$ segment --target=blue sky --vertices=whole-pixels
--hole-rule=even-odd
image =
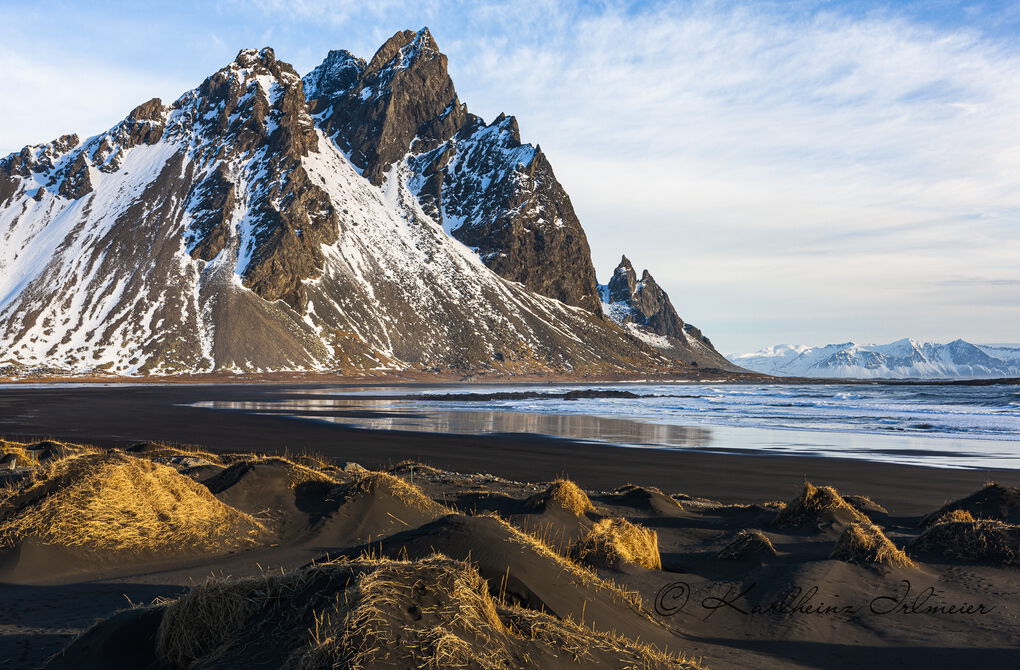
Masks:
[[[330,48],[345,48],[366,57],[396,30],[428,25],[446,54],[459,93],[471,110],[489,119],[502,111],[517,115],[525,141],[541,143],[570,194],[589,236],[598,273],[605,280],[622,252],[657,276],[684,317],[702,328],[728,353],[780,343],[883,342],[906,336],[943,341],[959,337],[982,343],[1020,340],[1020,2],[837,2],[789,0],[780,2],[493,2],[272,0],[203,2],[0,2],[0,154],[68,132],[89,135],[110,126],[140,102],[156,95],[170,101],[228,62],[240,48],[270,45],[302,73],[315,66]]]

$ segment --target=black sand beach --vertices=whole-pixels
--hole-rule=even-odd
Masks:
[[[189,407],[196,401],[252,401],[275,398],[295,385],[173,385],[157,386],[95,386],[50,388],[0,387],[0,434],[12,438],[56,438],[107,446],[123,446],[142,441],[161,441],[198,445],[216,451],[250,451],[268,453],[314,453],[375,468],[410,458],[460,472],[485,472],[521,481],[540,481],[564,474],[591,489],[613,489],[624,483],[648,485],[729,502],[783,498],[806,480],[828,483],[839,488],[885,501],[905,514],[919,514],[969,492],[989,479],[1020,486],[1020,471],[925,468],[848,459],[708,453],[655,449],[633,449],[582,443],[533,435],[466,436],[353,429],[330,423]]]

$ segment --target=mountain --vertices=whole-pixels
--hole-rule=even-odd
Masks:
[[[446,71],[447,62],[428,30],[397,32],[368,62],[337,50],[303,78],[269,49],[248,50],[170,105],[150,99],[107,132],[83,140],[71,134],[0,159],[0,368],[133,374],[302,370],[366,373],[378,370],[491,371],[503,373],[603,374],[609,372],[684,372],[696,363],[732,367],[707,344],[660,347],[603,315],[585,233],[540,147],[521,143],[516,120],[502,115],[489,124],[466,111]]]
[[[697,328],[681,319],[664,290],[657,284],[648,270],[644,270],[639,281],[629,258],[623,256],[608,283],[598,287],[604,313],[613,321],[652,347],[683,359],[694,365],[719,366],[717,352],[709,339]]]
[[[975,345],[960,339],[944,344],[920,342],[910,339],[904,339],[889,344],[881,345],[834,344],[821,347],[811,347],[803,345],[778,345],[754,353],[731,355],[730,360],[747,369],[777,376],[852,378],[922,378],[927,379],[1020,377],[1020,345]]]

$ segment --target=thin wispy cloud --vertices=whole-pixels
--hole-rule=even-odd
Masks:
[[[1020,277],[1020,55],[1015,38],[1020,19],[1014,6],[998,3],[739,2],[385,2],[226,0],[216,4],[188,5],[162,17],[167,42],[209,45],[160,57],[161,43],[153,43],[144,71],[161,87],[194,85],[240,49],[270,39],[280,57],[307,71],[331,48],[347,48],[366,57],[394,30],[429,25],[446,54],[459,92],[472,110],[489,119],[502,111],[518,115],[525,141],[542,143],[589,232],[599,275],[605,277],[623,252],[651,270],[672,295],[683,315],[704,328],[724,350],[749,349],[777,342],[878,341],[900,338],[1007,340],[1020,333],[1020,302],[1011,293]],[[44,75],[0,79],[0,85],[19,92],[0,129],[0,145],[7,148],[80,128],[92,131],[104,108],[112,122],[150,94],[123,101],[119,91],[138,92],[141,70],[110,59],[95,70],[107,82],[101,95],[88,97],[89,69],[70,73],[78,82],[59,81],[61,41],[50,49],[35,50],[21,67]],[[0,65],[23,52],[15,34],[1,32]],[[955,277],[989,277],[998,282],[945,283]],[[36,107],[52,109],[45,118],[27,118]],[[143,18],[120,13],[118,27]],[[74,95],[86,101],[80,109],[66,102]],[[101,62],[102,49],[93,48],[88,57]]]

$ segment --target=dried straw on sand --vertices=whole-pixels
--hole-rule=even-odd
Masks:
[[[230,667],[256,652],[274,658],[279,666],[302,669],[338,667],[478,668],[484,670],[520,667],[561,667],[564,656],[585,668],[697,668],[695,664],[620,636],[598,632],[554,616],[502,602],[491,595],[489,585],[470,564],[436,555],[413,562],[382,559],[363,559],[316,564],[295,572],[229,581],[213,581],[197,587],[179,600],[168,603],[157,633],[156,652],[160,661],[169,668],[184,668],[196,663]]]
[[[653,530],[636,525],[622,518],[599,520],[589,532],[571,548],[570,555],[573,559],[591,566],[617,568],[625,564],[635,564],[648,569],[659,570],[662,566],[657,533]]]
[[[42,543],[97,555],[175,553],[192,550],[222,551],[256,543],[264,530],[259,521],[219,501],[204,487],[167,466],[122,454],[106,453],[80,455],[60,460],[41,470],[29,480],[0,493],[0,546],[13,547],[30,537]]]
[[[949,512],[961,511],[970,513],[974,519],[992,519],[1015,524],[1020,523],[1020,488],[1007,486],[992,482],[988,484],[983,488],[964,498],[948,503],[938,510],[927,515],[922,521],[922,525],[927,527],[939,522],[938,520]]]
[[[758,530],[746,529],[739,532],[736,538],[719,552],[718,557],[725,560],[744,560],[768,558],[776,556],[777,552],[773,544],[766,534]]]
[[[994,520],[980,520],[976,521],[949,521],[931,526],[911,544],[911,550],[934,553],[964,561],[990,563],[1004,565],[1020,565],[1020,526]]]
[[[582,516],[586,513],[596,511],[588,495],[572,481],[560,479],[555,481],[545,490],[533,496],[526,501],[526,506],[531,509],[545,510],[550,506],[558,506],[578,516]]]
[[[775,527],[790,528],[808,524],[837,523],[870,523],[869,519],[861,512],[845,500],[834,488],[827,486],[817,487],[806,481],[802,493],[778,513],[774,522]]]
[[[845,528],[838,540],[830,557],[842,561],[861,564],[876,564],[903,567],[917,567],[916,563],[890,541],[878,526],[868,523],[854,523]]]

